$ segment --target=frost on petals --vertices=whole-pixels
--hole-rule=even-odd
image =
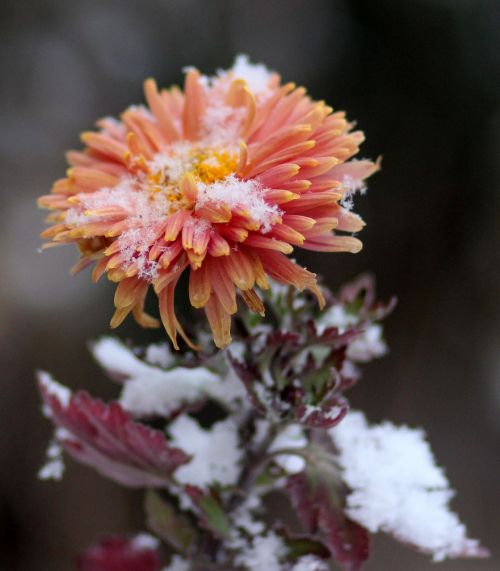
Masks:
[[[347,498],[347,512],[349,516],[372,532],[383,531],[391,534],[399,540],[432,555],[436,561],[457,557],[482,557],[487,555],[487,551],[480,547],[479,542],[467,538],[465,527],[449,509],[448,504],[453,495],[443,471],[436,464],[429,446],[422,431],[404,426],[398,427],[388,422],[370,427],[361,412],[350,412],[338,426],[328,431],[339,452],[339,462],[343,470],[343,478],[351,491]]]
[[[139,534],[133,538],[113,537],[105,538],[99,543],[90,547],[79,556],[77,563],[77,571],[159,571],[162,567],[162,561],[160,556],[158,540],[147,534]]]
[[[133,421],[118,403],[105,404],[101,401],[93,399],[85,392],[79,392],[61,400],[60,395],[69,396],[46,374],[42,374],[39,378],[40,391],[49,417],[60,430],[56,431],[56,437],[65,450],[77,460],[94,468],[106,476],[124,485],[135,487],[152,487],[163,486],[169,482],[170,475],[175,469],[189,461],[189,457],[180,449],[170,446],[162,432]]]
[[[81,257],[73,269],[74,273],[93,265],[92,279],[97,280],[105,273],[117,286],[111,327],[118,327],[130,313],[143,327],[159,327],[160,321],[144,312],[145,297],[151,286],[157,295],[161,321],[176,350],[179,336],[191,343],[175,313],[174,299],[178,280],[184,272],[189,274],[189,300],[192,306],[205,312],[216,346],[223,348],[231,343],[231,317],[237,310],[237,294],[252,312],[262,315],[265,309],[258,290],[268,290],[270,278],[303,291],[308,288],[324,304],[315,275],[288,258],[296,247],[321,252],[358,252],[362,245],[354,235],[365,226],[360,217],[351,211],[353,193],[365,186],[364,180],[379,169],[379,165],[367,160],[353,161],[364,138],[363,132],[355,131],[343,112],[335,112],[324,102],[311,99],[304,88],[282,83],[279,75],[239,55],[233,67],[212,77],[202,76],[195,68],[186,68],[184,88],[159,89],[152,78],[144,82],[146,104],[127,108],[118,120],[106,118],[98,122],[99,130],[82,134],[85,149],[68,153],[68,176],[55,182],[51,194],[39,198],[39,205],[54,212],[47,219],[52,225],[41,236],[54,243],[77,244]]]

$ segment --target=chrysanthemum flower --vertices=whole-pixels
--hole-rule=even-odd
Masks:
[[[209,78],[191,68],[187,70],[184,89],[159,90],[153,78],[143,85],[148,106],[131,106],[116,120],[108,117],[98,122],[99,131],[82,133],[85,150],[68,152],[68,176],[55,183],[51,194],[40,198],[39,205],[53,211],[48,217],[52,225],[41,235],[55,243],[76,243],[82,256],[74,271],[95,263],[92,275],[95,281],[105,273],[117,284],[112,328],[118,326],[131,311],[140,324],[149,328],[160,324],[144,312],[144,300],[151,285],[158,296],[161,320],[175,347],[177,334],[187,338],[174,312],[174,293],[181,274],[189,270],[189,299],[194,308],[204,308],[217,346],[230,344],[231,315],[237,311],[236,294],[256,313],[265,311],[256,289],[268,289],[268,277],[297,288],[312,290],[323,303],[315,275],[288,258],[295,246],[321,252],[360,251],[361,241],[348,234],[359,231],[364,224],[360,217],[350,211],[352,194],[363,188],[363,180],[379,167],[369,160],[351,161],[364,137],[360,131],[353,131],[343,112],[333,113],[330,107],[307,96],[306,90],[291,83],[282,85],[278,75],[240,56],[232,68]]]

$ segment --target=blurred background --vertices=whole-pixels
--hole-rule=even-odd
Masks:
[[[368,195],[357,200],[356,209],[369,224],[362,234],[365,247],[359,255],[318,255],[308,262],[332,288],[366,270],[376,273],[382,298],[397,294],[400,306],[385,324],[391,356],[367,367],[364,381],[349,394],[353,406],[365,409],[372,422],[384,419],[426,427],[436,455],[459,494],[453,504],[472,534],[493,550],[492,560],[447,562],[438,567],[443,571],[492,571],[499,568],[500,527],[499,520],[500,350],[499,264],[500,164],[500,3],[496,0],[378,0],[374,2],[331,0],[85,0],[2,0],[0,7],[0,160],[1,224],[0,356],[2,365],[0,409],[0,570],[5,571],[64,571],[72,569],[74,554],[104,533],[143,530],[141,496],[118,487],[70,461],[62,483],[39,482],[36,477],[51,431],[42,415],[34,381],[34,369],[46,369],[71,387],[85,387],[106,398],[114,395],[117,389],[99,372],[87,352],[87,342],[105,333],[112,310],[112,288],[104,283],[93,287],[87,274],[70,279],[66,271],[77,256],[70,248],[37,253],[44,214],[36,209],[35,198],[49,191],[52,181],[65,174],[64,150],[78,145],[78,133],[91,127],[99,116],[117,114],[132,102],[142,102],[141,81],[152,74],[163,85],[182,82],[181,67],[194,64],[207,74],[231,64],[235,54],[244,53],[282,73],[283,79],[305,84],[313,96],[347,112],[367,134],[361,157],[383,156],[383,170],[371,180]],[[388,538],[377,537],[368,571],[435,569],[427,558],[403,548]],[[152,339],[128,321],[117,334],[140,341]]]

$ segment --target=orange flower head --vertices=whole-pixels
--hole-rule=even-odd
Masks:
[[[159,90],[153,78],[145,81],[144,88],[147,106],[131,106],[118,119],[104,118],[98,122],[99,131],[82,133],[85,150],[68,152],[69,169],[66,177],[55,182],[51,194],[39,198],[39,205],[52,211],[48,219],[52,225],[41,235],[53,244],[76,243],[82,257],[73,270],[78,271],[93,263],[93,280],[105,274],[117,284],[112,328],[118,326],[130,312],[143,327],[156,327],[160,323],[144,312],[144,300],[151,285],[158,296],[161,320],[176,349],[178,333],[189,343],[174,310],[174,291],[182,272],[189,271],[189,298],[192,306],[205,310],[217,347],[229,345],[231,317],[237,310],[237,292],[252,311],[263,314],[265,308],[256,290],[269,288],[268,277],[301,290],[310,289],[323,301],[314,275],[288,258],[295,247],[324,252],[359,251],[362,243],[349,234],[359,231],[365,223],[351,211],[352,194],[364,188],[363,180],[379,168],[377,164],[367,160],[351,160],[363,139],[362,132],[353,131],[343,112],[334,112],[323,102],[314,101],[292,83],[282,84],[278,75],[240,55],[232,68],[209,78],[191,68],[186,71],[184,91],[175,88]]]

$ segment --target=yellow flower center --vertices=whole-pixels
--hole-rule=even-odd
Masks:
[[[238,153],[223,149],[195,146],[188,148],[184,145],[174,150],[171,155],[161,156],[150,164],[146,177],[146,189],[153,195],[160,193],[169,201],[168,215],[180,209],[191,209],[193,205],[190,200],[186,199],[180,186],[181,179],[187,173],[191,174],[196,182],[204,184],[210,184],[224,179],[235,172],[238,164]]]

